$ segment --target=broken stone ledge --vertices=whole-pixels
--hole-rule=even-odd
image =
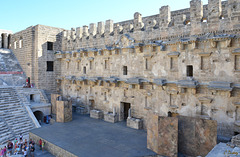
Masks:
[[[143,120],[136,118],[128,117],[127,120],[127,126],[131,128],[138,129],[139,130],[143,128]]]
[[[111,122],[112,123],[116,123],[118,120],[117,114],[114,114],[110,112],[106,112],[108,113],[104,113],[104,121]]]
[[[99,110],[91,110],[90,113],[90,117],[96,119],[103,119],[103,112]]]

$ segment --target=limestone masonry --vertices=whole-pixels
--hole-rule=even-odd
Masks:
[[[44,90],[49,98],[52,93],[61,95],[71,101],[76,110],[83,113],[88,113],[92,110],[92,116],[98,118],[103,116],[109,121],[114,122],[134,118],[131,122],[135,125],[134,120],[143,121],[143,129],[147,128],[148,122],[147,118],[154,114],[165,117],[181,115],[216,120],[218,129],[217,134],[224,137],[230,137],[240,133],[240,0],[230,0],[221,2],[221,0],[209,0],[207,5],[203,5],[200,0],[191,0],[189,8],[172,12],[169,6],[162,6],[159,10],[159,14],[143,18],[139,12],[135,13],[132,20],[116,23],[111,20],[105,22],[92,23],[88,26],[79,27],[68,30],[40,25],[32,26],[9,36],[5,33],[1,35],[3,48],[11,48],[18,60],[23,70],[37,88]]]

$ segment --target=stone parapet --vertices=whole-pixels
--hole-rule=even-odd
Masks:
[[[36,144],[38,144],[38,142],[41,138],[45,143],[44,149],[51,153],[53,155],[57,157],[77,157],[77,156],[62,148],[44,139],[43,138],[36,135],[30,132],[29,135],[29,139],[33,139],[31,140],[35,141]]]

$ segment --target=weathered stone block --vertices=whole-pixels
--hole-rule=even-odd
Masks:
[[[206,156],[209,151],[217,144],[217,121],[190,117],[180,116],[178,118],[179,125],[178,129],[179,129],[178,143],[179,141],[178,150],[178,151],[186,155],[195,156]]]
[[[92,118],[99,119],[103,119],[103,112],[98,110],[91,110],[90,113],[90,117]]]
[[[127,126],[131,128],[138,129],[142,129],[143,127],[143,120],[135,118],[128,117],[127,120]]]
[[[56,121],[59,122],[67,122],[72,121],[72,102],[70,101],[56,101],[56,108],[57,106],[56,112],[57,110],[56,115]]]
[[[231,142],[237,146],[238,147],[240,147],[240,134],[237,135],[232,137],[232,138]]]
[[[177,157],[178,151],[178,119],[175,117],[161,117],[154,115],[151,116],[147,132],[147,147],[152,150],[158,154],[163,155],[174,157]]]
[[[61,95],[57,94],[51,94],[51,98],[52,110],[52,114],[56,114],[56,104],[57,98]]]
[[[105,113],[104,116],[104,121],[111,122],[112,123],[116,123],[118,120],[117,115],[113,115],[112,113]]]

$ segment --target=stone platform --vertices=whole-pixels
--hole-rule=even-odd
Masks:
[[[36,141],[38,141],[38,138],[42,138],[43,140],[47,141],[45,146],[47,150],[56,156],[60,156],[65,154],[66,156],[70,156],[97,157],[131,157],[138,156],[138,157],[155,155],[155,153],[147,148],[147,133],[142,130],[137,130],[126,127],[126,122],[111,123],[105,122],[101,120],[90,118],[89,115],[79,115],[73,114],[73,121],[66,123],[55,123],[47,127],[44,127],[32,130],[30,134],[30,138],[32,138]]]

